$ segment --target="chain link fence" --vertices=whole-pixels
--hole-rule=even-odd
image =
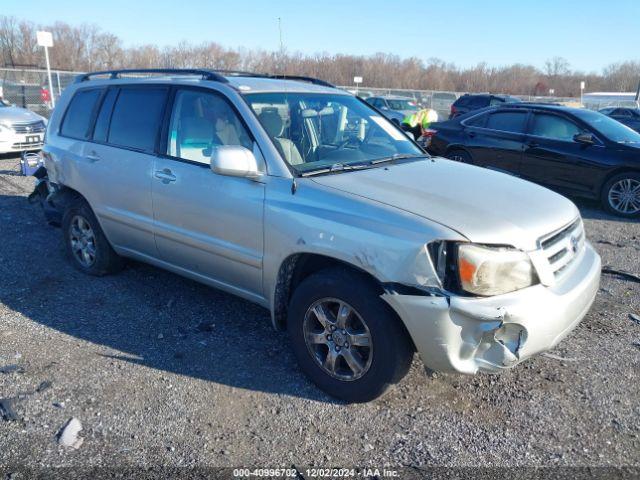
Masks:
[[[14,105],[28,109],[48,118],[52,107],[52,95],[55,102],[65,88],[75,80],[76,75],[83,72],[74,72],[51,70],[53,92],[49,92],[49,84],[46,70],[11,68],[0,68],[0,98]]]
[[[49,85],[46,70],[19,68],[0,68],[0,97],[10,103],[33,111],[48,118],[51,111],[51,97],[57,100],[65,88],[74,81],[76,76],[85,72],[76,72],[52,70],[53,93],[49,91]],[[345,86],[339,86],[345,90],[357,94],[363,98],[374,96],[392,95],[410,98],[420,106],[436,110],[440,118],[448,118],[451,106],[455,100],[466,92],[381,88]],[[563,97],[533,96],[515,95],[525,101],[544,103],[558,103],[569,106],[582,107],[584,102],[585,108],[598,109],[607,106],[620,106],[637,105],[633,100],[633,94],[609,94],[610,96],[592,98],[590,94],[585,94],[583,103],[580,98]]]

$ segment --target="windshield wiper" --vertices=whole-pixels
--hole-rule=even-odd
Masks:
[[[371,168],[370,164],[364,164],[360,163],[356,164],[351,164],[335,163],[333,165],[318,169],[301,173],[301,176],[305,177],[323,174],[364,169]]]
[[[429,154],[395,154],[389,157],[385,157],[375,160],[373,160],[369,163],[372,165],[399,160],[417,158],[429,158]]]

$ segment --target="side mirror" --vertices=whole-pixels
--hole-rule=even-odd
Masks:
[[[231,145],[225,145],[212,148],[210,167],[212,171],[220,175],[255,179],[261,176],[256,158],[252,152],[243,146]]]
[[[573,138],[576,142],[588,145],[591,145],[595,143],[593,135],[590,133],[585,133],[587,132],[583,133],[580,133],[575,135]]]

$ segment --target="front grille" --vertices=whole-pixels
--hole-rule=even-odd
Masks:
[[[547,259],[555,277],[559,277],[572,263],[584,248],[585,238],[584,230],[582,221],[579,217],[575,222],[557,232],[548,235],[540,239],[540,245]]]
[[[42,147],[44,143],[42,142],[33,143],[19,142],[18,143],[14,143],[11,148],[15,150],[37,149],[38,148]]]
[[[43,121],[37,121],[33,122],[13,123],[11,126],[15,133],[22,134],[39,133],[43,133],[46,129],[45,125]]]

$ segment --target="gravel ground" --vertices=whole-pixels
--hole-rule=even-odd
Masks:
[[[539,356],[500,376],[425,375],[421,363],[415,360],[408,378],[382,399],[363,405],[344,405],[326,396],[304,378],[289,350],[286,334],[272,331],[267,311],[245,301],[149,266],[133,263],[119,275],[92,279],[76,271],[65,258],[59,230],[46,225],[39,208],[28,204],[25,197],[32,189],[33,179],[19,176],[16,158],[1,157],[0,162],[0,366],[17,365],[19,370],[0,373],[0,398],[16,398],[17,421],[0,421],[0,466],[46,467],[51,466],[251,466],[255,467],[324,466],[640,466],[640,323],[629,315],[640,315],[640,284],[605,274],[594,307],[577,329],[552,352],[557,358]],[[624,221],[608,216],[590,204],[580,203],[589,238],[603,258],[603,264],[640,273],[640,222]],[[79,449],[59,447],[54,435],[72,416],[82,421],[84,442]]]

